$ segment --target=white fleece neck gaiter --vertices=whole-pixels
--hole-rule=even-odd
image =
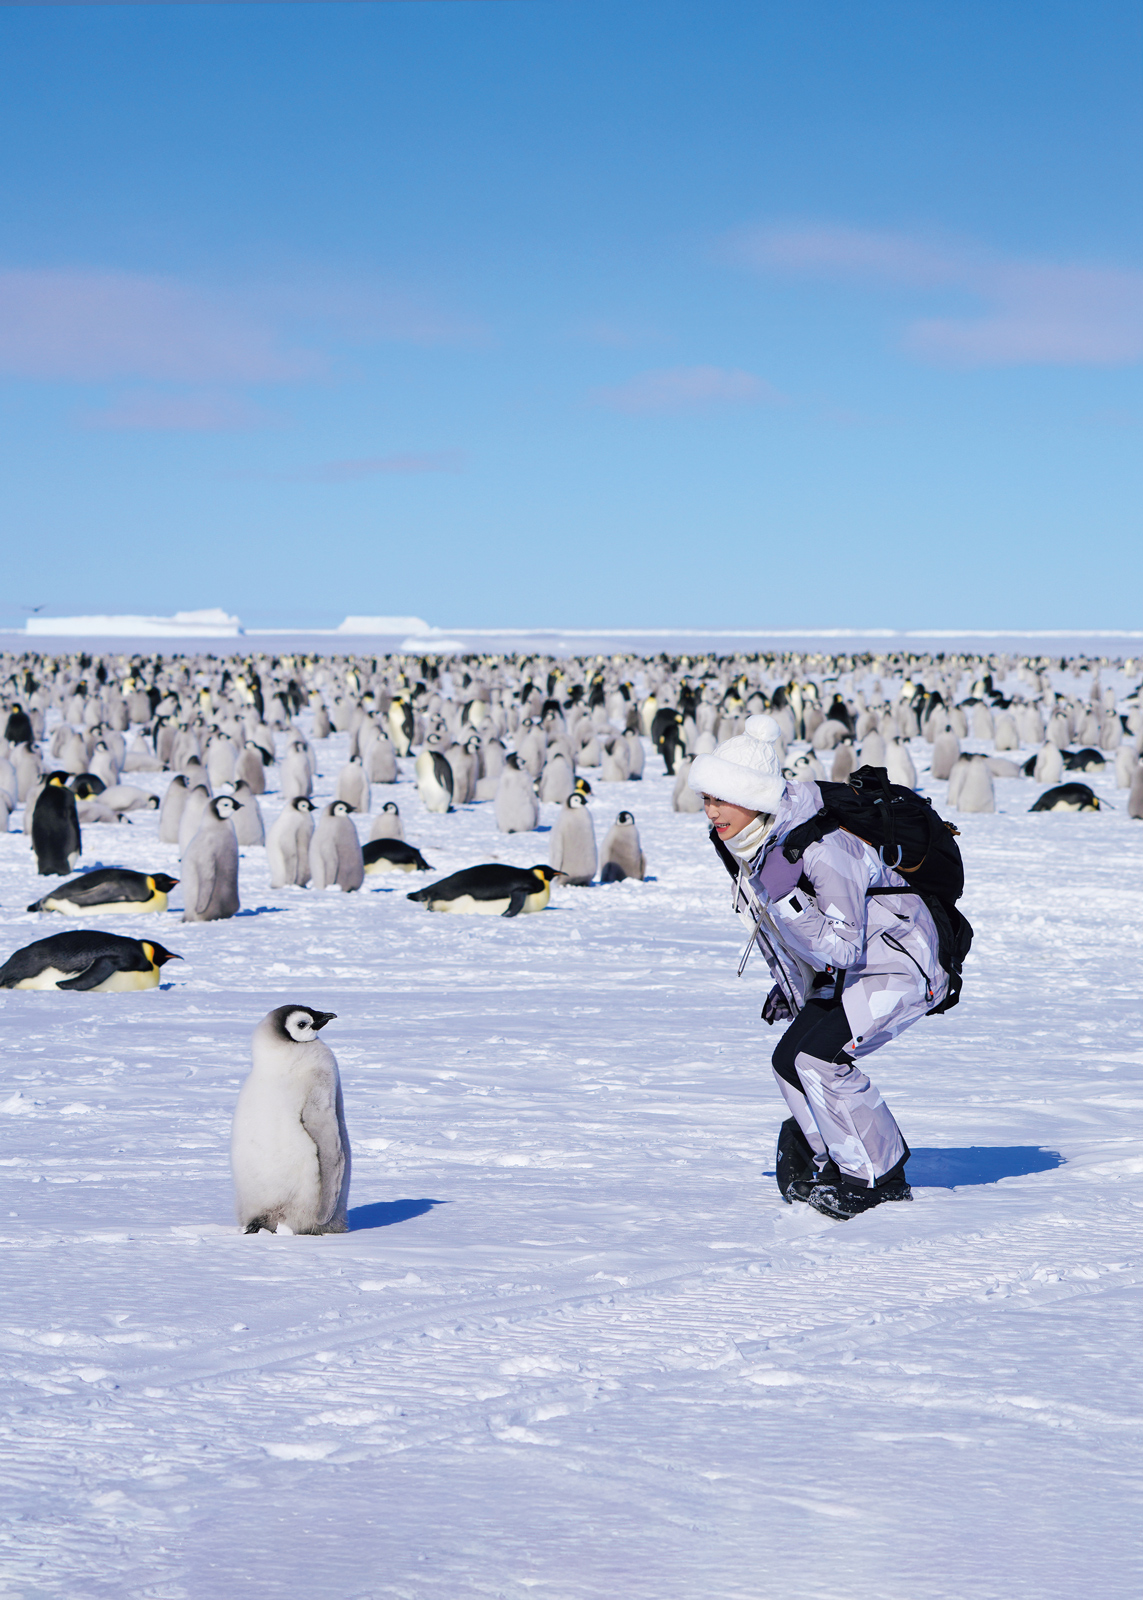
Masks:
[[[773,814],[760,813],[736,835],[725,841],[728,849],[741,860],[748,862],[752,860],[761,848],[773,826],[775,818]]]

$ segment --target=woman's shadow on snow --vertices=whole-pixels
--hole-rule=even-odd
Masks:
[[[934,1147],[913,1149],[906,1170],[907,1180],[912,1187],[939,1187],[948,1189],[993,1183],[1005,1178],[1020,1177],[1058,1168],[1065,1163],[1059,1152],[1040,1147]]]
[[[359,1231],[384,1227],[413,1219],[430,1211],[436,1206],[447,1203],[430,1198],[404,1199],[387,1202],[377,1202],[352,1208],[347,1211],[348,1231]]]

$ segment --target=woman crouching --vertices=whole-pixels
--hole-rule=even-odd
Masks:
[[[900,874],[885,865],[871,845],[840,828],[811,843],[795,863],[781,849],[790,833],[822,810],[822,793],[813,782],[786,782],[780,772],[778,724],[766,714],[749,717],[743,732],[693,760],[688,784],[702,796],[716,849],[735,880],[735,910],[748,912],[754,925],[747,953],[758,944],[775,981],[761,1014],[766,1022],[790,1022],[771,1058],[778,1085],[791,1114],[779,1134],[777,1176],[785,1200],[806,1202],[827,1216],[845,1220],[883,1202],[912,1199],[904,1173],[910,1150],[880,1093],[856,1064],[934,1008],[944,998],[949,978],[938,961],[938,935],[928,909]],[[869,898],[869,890],[897,889],[905,893]]]

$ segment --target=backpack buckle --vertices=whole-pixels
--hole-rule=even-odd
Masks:
[[[883,865],[892,870],[896,870],[900,868],[903,857],[903,852],[902,848],[899,844],[895,846],[896,852],[896,860],[891,862],[886,859],[886,847],[882,846],[879,851],[880,859]]]

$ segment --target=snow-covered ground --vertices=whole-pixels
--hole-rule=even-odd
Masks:
[[[4,1389],[0,1592],[8,1596],[454,1600],[465,1595],[559,1600],[1126,1600],[1139,1592],[1141,1384],[1143,825],[1128,820],[1112,777],[1084,779],[1116,808],[1092,815],[1027,814],[1040,785],[999,779],[997,815],[959,817],[976,941],[959,1010],[920,1023],[871,1065],[913,1148],[914,1205],[887,1206],[844,1226],[780,1201],[770,1173],[781,1103],[771,1081],[761,962],[734,976],[743,937],[700,817],[674,815],[658,757],[641,784],[594,785],[598,837],[623,805],[637,814],[651,880],[555,891],[549,911],[512,920],[432,916],[403,898],[410,881],[368,878],[362,894],[270,891],[263,850],[243,851],[240,917],[182,927],[177,914],[96,922],[179,950],[163,990],[128,995],[0,994]],[[337,1012],[324,1037],[339,1057],[354,1157],[349,1234],[336,1237],[239,1236],[232,1222],[227,1131],[255,1023],[287,1000]],[[406,761],[396,792],[409,836],[442,874],[481,859],[544,861],[548,835],[498,836],[488,804],[434,817],[421,808]],[[44,888],[24,837],[0,836],[0,956],[66,923],[22,911]],[[112,862],[178,874],[177,850],[159,844],[157,813],[85,831],[83,867]],[[326,798],[345,755],[343,735],[319,745]],[[941,808],[945,786],[927,781],[928,745],[913,741],[921,782]]]

